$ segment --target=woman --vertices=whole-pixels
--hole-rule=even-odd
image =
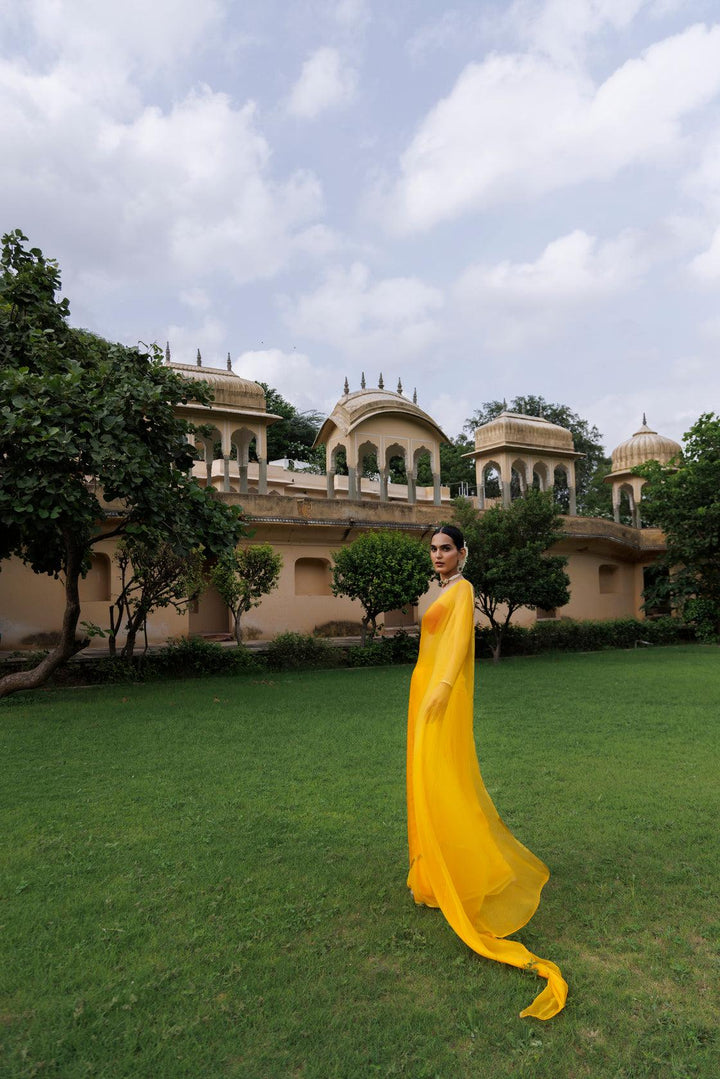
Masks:
[[[412,678],[409,703],[407,781],[410,870],[407,882],[416,903],[440,908],[453,929],[469,947],[485,957],[523,968],[532,968],[549,983],[521,1016],[549,1019],[564,1007],[568,987],[556,965],[532,955],[520,942],[503,939],[526,924],[538,906],[541,890],[550,875],[546,866],[514,838],[500,818],[484,786],[479,769],[473,735],[474,635],[474,592],[461,573],[467,553],[462,533],[452,525],[443,525],[432,537],[430,554],[443,591],[424,615],[418,660]]]

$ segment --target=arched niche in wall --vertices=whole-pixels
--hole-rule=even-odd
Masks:
[[[101,553],[93,553],[91,557],[91,566],[86,576],[79,581],[79,594],[81,602],[109,602],[111,597],[111,566],[109,557]]]
[[[295,560],[294,569],[294,587],[295,595],[302,596],[328,596],[332,594],[331,587],[331,569],[329,560],[316,557],[302,557]]]

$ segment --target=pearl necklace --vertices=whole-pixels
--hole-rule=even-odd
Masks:
[[[440,578],[439,585],[442,588],[444,588],[451,584],[454,581],[463,577],[462,572],[458,572],[445,579]]]

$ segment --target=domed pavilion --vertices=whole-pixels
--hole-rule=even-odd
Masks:
[[[648,426],[646,416],[643,415],[642,425],[632,436],[618,445],[612,452],[612,470],[605,478],[605,482],[612,485],[613,516],[616,522],[620,522],[621,505],[623,494],[627,497],[633,525],[636,529],[641,527],[640,503],[642,487],[646,481],[641,477],[633,474],[633,469],[651,460],[657,461],[664,466],[681,453],[681,446],[672,439],[659,434]]]
[[[383,388],[364,388],[349,393],[346,381],[346,391],[323,424],[314,445],[325,445],[326,454],[327,498],[335,497],[335,481],[339,451],[344,450],[348,472],[348,499],[362,498],[361,476],[365,459],[376,455],[380,479],[380,502],[387,502],[390,465],[393,458],[402,458],[407,475],[407,502],[416,503],[418,463],[424,454],[429,454],[433,483],[433,504],[441,505],[440,443],[450,441],[434,420],[413,401],[404,395],[399,384],[397,393]]]
[[[564,474],[569,492],[569,508],[571,516],[576,514],[576,494],[575,461],[585,456],[575,451],[572,434],[569,430],[540,417],[504,410],[495,419],[475,429],[475,450],[465,456],[475,459],[479,509],[485,508],[485,486],[490,473],[495,472],[499,479],[503,505],[510,505],[513,474],[517,477],[521,494],[535,483],[543,491],[554,487],[557,471]]]
[[[230,492],[230,463],[234,447],[236,452],[239,476],[239,493],[248,494],[248,472],[249,450],[254,441],[258,464],[258,493],[267,494],[267,427],[281,418],[266,411],[265,393],[258,383],[241,377],[232,372],[230,355],[228,353],[226,370],[203,366],[200,350],[195,365],[171,362],[169,345],[166,349],[166,362],[169,367],[186,378],[207,381],[215,394],[211,405],[203,405],[191,399],[184,405],[177,405],[177,412],[192,423],[212,427],[208,434],[194,433],[193,442],[203,453],[206,469],[206,483],[211,486],[214,447],[219,441],[223,459],[223,491]]]

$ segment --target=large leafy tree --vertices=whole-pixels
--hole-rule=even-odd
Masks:
[[[239,646],[242,641],[241,617],[252,608],[258,606],[264,596],[277,587],[283,559],[269,544],[256,544],[224,552],[210,570],[210,579],[233,616],[235,637]]]
[[[293,461],[299,460],[308,463],[312,469],[324,470],[325,460],[324,448],[313,449],[313,444],[322,422],[323,417],[316,411],[300,411],[283,397],[277,390],[265,383],[261,382],[266,398],[266,411],[283,418],[269,426],[267,434],[267,446],[268,460],[287,458]]]
[[[332,590],[335,595],[345,595],[360,602],[364,611],[362,622],[362,639],[365,644],[367,632],[373,637],[377,631],[377,618],[381,613],[412,605],[427,591],[433,572],[429,552],[416,540],[399,532],[378,531],[363,534],[350,544],[334,554],[333,579]]]
[[[471,431],[495,418],[506,409],[532,416],[542,417],[571,431],[576,451],[585,455],[576,462],[576,493],[578,514],[586,516],[601,516],[612,518],[611,490],[600,482],[609,469],[609,462],[602,444],[602,436],[597,427],[581,417],[567,405],[548,402],[540,395],[523,395],[513,398],[509,405],[504,401],[494,401],[486,402],[468,418],[464,426],[466,431]],[[564,511],[568,511],[568,496],[566,486],[558,484],[556,494]]]
[[[189,555],[201,540],[210,556],[236,543],[243,531],[240,515],[203,488],[189,475],[195,454],[187,440],[192,426],[177,417],[173,407],[191,397],[209,403],[212,395],[208,386],[189,382],[162,364],[159,353],[111,343],[69,325],[68,300],[56,298],[61,283],[58,265],[35,248],[27,248],[27,237],[18,230],[3,237],[0,273],[0,560],[15,554],[36,571],[63,578],[66,605],[58,644],[34,670],[14,673],[0,680],[0,695],[39,685],[61,664],[82,648],[86,642],[75,637],[80,613],[78,582],[89,566],[92,548],[101,538],[126,534],[154,549],[168,539],[176,555]]]
[[[450,487],[451,494],[458,494],[461,485],[466,485],[470,488],[474,488],[476,483],[474,462],[463,455],[474,450],[474,443],[462,431],[451,443],[440,443],[440,460],[441,482]],[[417,483],[422,486],[432,486],[433,481],[430,466],[426,458],[420,461]]]
[[[464,534],[469,551],[463,574],[474,586],[476,606],[490,622],[493,659],[496,663],[500,658],[503,634],[516,611],[522,607],[551,609],[565,605],[569,599],[569,578],[565,570],[567,561],[564,557],[548,555],[547,551],[562,535],[560,515],[550,493],[530,489],[524,497],[515,499],[509,507],[495,506],[480,514],[467,499],[457,499],[455,505],[455,516]]]
[[[645,608],[663,608],[669,603],[678,610],[689,623],[694,624],[703,640],[720,639],[720,417],[712,413],[704,413],[683,437],[683,449],[680,457],[666,465],[651,460],[635,470],[647,480],[642,491],[642,517],[649,523],[662,528],[666,541],[666,553],[657,565],[653,583],[645,590]]]

